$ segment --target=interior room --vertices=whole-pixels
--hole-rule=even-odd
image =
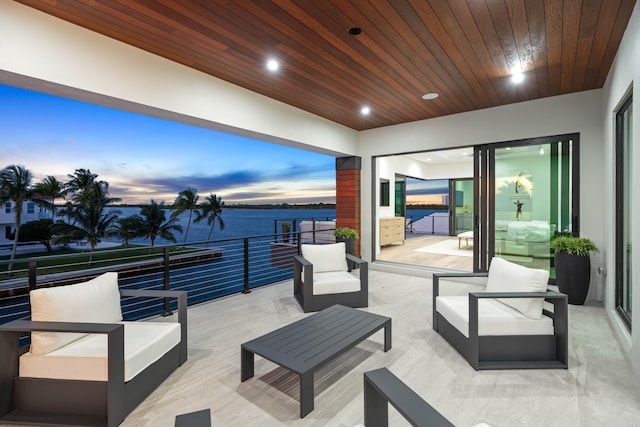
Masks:
[[[189,307],[188,359],[125,418],[121,426],[171,426],[180,414],[210,409],[214,425],[358,425],[363,423],[363,374],[379,368],[387,368],[454,425],[634,426],[640,418],[640,319],[632,310],[640,305],[640,278],[631,270],[640,263],[640,254],[631,247],[640,234],[632,219],[640,204],[637,192],[640,150],[635,149],[640,114],[631,107],[640,87],[640,6],[635,0],[522,2],[485,0],[477,2],[365,2],[360,9],[350,2],[213,2],[144,2],[11,0],[0,2],[0,83],[336,156],[336,223],[348,223],[360,233],[358,256],[368,264],[368,307],[356,311],[393,318],[393,346],[388,350],[383,332],[377,332],[326,364],[311,374],[311,395],[315,390],[315,409],[301,417],[303,386],[296,373],[257,355],[254,376],[245,381],[240,374],[255,359],[240,350],[243,343],[295,321],[309,319],[293,297],[293,279]],[[590,280],[586,303],[553,312],[568,320],[568,329],[551,333],[568,339],[566,367],[478,370],[435,329],[436,302],[432,297],[434,273],[487,273],[493,257],[545,272],[545,286],[556,278],[549,242],[556,231],[590,238],[600,250],[590,254]],[[395,184],[403,179],[474,179],[472,231],[466,226],[448,231],[447,240],[470,230],[473,237],[459,242],[473,251],[469,264],[422,265],[417,259],[428,256],[420,242],[412,250],[405,217],[396,211]],[[431,154],[465,149],[467,159],[448,163],[425,159]],[[283,59],[282,74],[266,74],[264,62],[273,55]],[[402,238],[380,243],[385,218]],[[389,410],[390,425],[404,425],[402,411]],[[511,86],[514,65],[524,78],[523,86]],[[410,252],[408,261],[397,254],[385,259],[386,250]],[[469,318],[468,341],[479,333]],[[322,48],[309,57],[301,53],[316,45]],[[479,284],[472,279],[462,284],[472,290]]]
[[[377,178],[381,184],[378,189],[376,215],[380,224],[377,242],[376,260],[466,271],[473,271],[473,237],[461,237],[461,245],[458,249],[458,234],[473,232],[472,216],[473,208],[473,147],[389,156],[377,158]],[[407,206],[412,206],[411,182],[430,181],[446,187],[434,197],[423,196],[414,200],[413,204],[427,201],[441,205],[447,211],[428,212],[407,210]],[[405,221],[405,226],[400,236],[382,241],[383,223],[391,217],[402,217]],[[395,191],[385,190],[384,182],[392,182],[396,185]]]

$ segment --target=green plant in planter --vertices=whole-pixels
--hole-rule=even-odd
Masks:
[[[550,247],[555,250],[556,253],[560,252],[564,252],[568,254],[574,254],[582,256],[587,256],[592,252],[599,252],[599,250],[596,246],[590,239],[586,238],[563,235],[559,235],[551,240]]]
[[[553,238],[550,243],[550,247],[555,250],[555,267],[557,284],[560,292],[567,294],[569,303],[579,305],[584,304],[588,291],[590,279],[590,252],[598,252],[598,247],[589,239],[562,234]]]
[[[333,232],[336,238],[336,242],[345,242],[346,253],[354,255],[356,254],[356,245],[355,240],[359,238],[359,234],[354,229],[346,227],[339,227]]]
[[[346,227],[338,227],[334,232],[336,239],[340,239],[344,240],[351,239],[359,239],[359,234],[354,229]]]

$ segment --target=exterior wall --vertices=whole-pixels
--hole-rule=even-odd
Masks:
[[[518,140],[544,136],[580,133],[581,189],[581,235],[590,238],[601,248],[606,247],[600,210],[591,207],[603,205],[604,173],[602,161],[602,89],[584,92],[548,98],[421,121],[360,132],[360,152],[363,168],[362,229],[364,230],[362,244],[362,256],[370,260],[377,246],[373,244],[371,234],[365,230],[374,230],[377,218],[369,210],[377,190],[371,187],[373,182],[377,185],[379,177],[393,176],[394,171],[387,168],[373,171],[372,160],[377,156],[400,153],[463,147],[479,144]],[[603,278],[595,272],[603,263],[601,254],[595,254],[592,260],[592,276],[589,299],[602,299],[603,289]]]
[[[13,244],[13,239],[6,239],[6,227],[10,225],[12,232],[15,230],[15,213],[12,211],[15,204],[11,201],[11,212],[7,213],[5,204],[0,205],[0,245],[6,245]],[[23,205],[22,224],[43,218],[50,218],[50,214],[44,209],[34,204],[33,207],[33,213],[29,213],[28,210],[29,204],[34,202],[25,201]]]
[[[605,173],[602,162],[602,89],[547,98],[477,111],[360,132],[360,155],[362,159],[362,206],[372,206],[372,181],[378,183],[372,169],[372,159],[376,156],[397,153],[464,147],[478,144],[518,140],[543,136],[580,133],[581,191],[581,235],[591,238],[601,249],[605,244],[604,236],[612,231],[603,229],[601,210],[591,208],[602,205]],[[603,291],[602,277],[595,274],[596,268],[603,265],[601,255],[594,255],[592,280],[589,298],[598,300]],[[370,259],[375,247],[369,234],[365,232],[362,243],[363,257]],[[368,212],[363,212],[362,230],[374,230],[376,218]]]
[[[604,303],[610,319],[623,345],[628,349],[634,370],[640,376],[640,332],[640,317],[638,308],[640,307],[640,280],[638,270],[640,263],[640,250],[632,252],[632,263],[634,270],[632,288],[632,305],[635,312],[632,319],[632,331],[637,331],[632,336],[621,322],[615,311],[615,158],[615,113],[619,104],[631,89],[634,103],[632,122],[633,130],[632,188],[640,188],[640,176],[637,172],[640,168],[640,110],[637,106],[640,102],[640,53],[638,48],[640,44],[640,5],[637,2],[622,41],[603,89],[603,144],[599,154],[603,160],[604,170],[604,192],[603,209],[595,209],[602,218],[604,241],[600,246],[605,265],[608,271],[605,281]],[[635,190],[631,204],[636,217],[640,211],[640,194]],[[633,226],[633,242],[637,242],[640,237],[640,227],[635,222]]]

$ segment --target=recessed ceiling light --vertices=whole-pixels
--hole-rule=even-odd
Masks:
[[[371,110],[370,111],[370,107],[366,106],[365,106],[361,108],[361,114],[364,115],[369,115]]]
[[[278,61],[274,59],[271,59],[267,61],[267,69],[270,71],[277,71],[279,68],[279,63]]]
[[[437,93],[428,93],[422,96],[422,98],[426,100],[431,100],[436,98],[440,95]]]
[[[428,161],[432,161],[432,159],[430,158],[425,159]]]
[[[362,31],[361,28],[357,27],[353,27],[348,30],[348,31],[350,35],[357,35],[361,34]]]
[[[521,83],[524,79],[524,74],[521,72],[517,71],[512,74],[511,79],[513,83]]]

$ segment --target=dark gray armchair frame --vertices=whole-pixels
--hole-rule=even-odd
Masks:
[[[423,427],[455,427],[447,419],[386,368],[382,368],[364,373],[364,424],[368,427],[388,427],[388,404],[392,405],[412,426]]]
[[[187,360],[187,292],[181,291],[147,290],[120,290],[121,296],[174,298],[178,299],[178,319],[181,329],[181,341],[167,353],[128,382],[124,383],[124,324],[49,322],[19,320],[0,325],[0,423],[35,425],[66,425],[115,427],[177,368]],[[108,381],[85,381],[19,377],[19,338],[23,333],[32,331],[108,334]]]
[[[360,290],[355,292],[315,295],[313,293],[313,265],[301,255],[294,256],[294,296],[302,307],[304,312],[310,312],[322,310],[336,304],[357,308],[368,307],[368,263],[360,258],[351,254],[345,253],[350,272],[357,265],[360,270]]]
[[[567,295],[556,292],[469,292],[469,337],[465,336],[436,311],[436,298],[439,294],[440,278],[449,278],[487,277],[488,273],[433,273],[433,329],[446,339],[468,362],[475,370],[494,369],[568,368],[568,304]],[[554,335],[522,335],[478,336],[478,299],[483,298],[530,298],[532,297],[544,297],[547,302],[553,304],[553,312],[543,308],[543,315],[553,318]]]

